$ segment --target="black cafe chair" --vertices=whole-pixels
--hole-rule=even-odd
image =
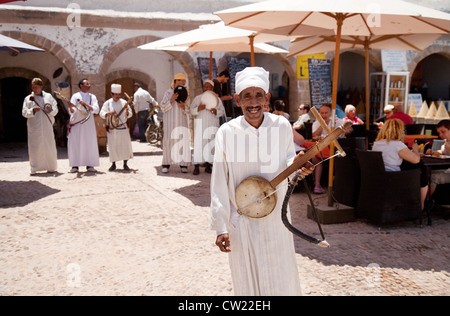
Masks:
[[[422,214],[420,196],[420,169],[395,172],[386,172],[381,152],[369,151],[363,151],[357,149],[356,152],[360,168],[361,176],[361,180],[357,210],[357,217],[365,218],[379,226],[409,220],[420,219]]]

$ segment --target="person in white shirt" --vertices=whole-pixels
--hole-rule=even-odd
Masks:
[[[43,81],[39,78],[32,79],[32,93],[24,99],[22,114],[27,120],[28,144],[28,148],[31,171],[29,175],[35,175],[39,171],[46,171],[52,173],[57,171],[57,152],[53,127],[55,120],[55,116],[58,112],[57,102],[52,95],[43,91]]]
[[[111,88],[112,98],[105,102],[100,112],[100,116],[104,119],[113,115],[117,115],[122,112],[119,117],[119,126],[109,130],[107,134],[108,149],[110,160],[112,164],[108,171],[114,171],[116,168],[116,161],[124,161],[123,166],[124,170],[130,170],[127,163],[129,159],[133,158],[133,154],[130,135],[127,124],[127,120],[133,115],[132,110],[125,100],[121,98],[122,88],[120,84],[112,84]],[[125,106],[128,107],[124,109]]]
[[[134,104],[139,132],[140,142],[146,142],[145,134],[147,127],[147,121],[149,114],[149,107],[151,103],[155,106],[158,106],[158,102],[153,98],[149,92],[142,88],[142,85],[139,83],[134,83]]]
[[[238,213],[235,197],[235,190],[242,181],[250,176],[260,176],[269,180],[278,175],[297,158],[294,150],[292,128],[289,122],[284,117],[264,112],[265,103],[270,99],[269,86],[269,73],[260,67],[249,67],[236,74],[236,93],[233,98],[242,109],[243,115],[222,125],[216,133],[214,163],[211,181],[211,228],[217,232],[216,243],[220,251],[228,253],[234,291],[236,295],[301,295],[301,290],[292,235],[283,224],[281,218],[282,205],[286,190],[277,191],[277,204],[271,214],[261,218],[252,218]],[[300,172],[304,175],[310,174],[313,170],[302,168]],[[279,186],[287,186],[286,178]],[[224,271],[218,271],[219,276]]]
[[[86,79],[82,79],[79,83],[80,92],[75,93],[71,98],[71,102],[76,108],[69,106],[69,112],[71,117],[70,122],[70,127],[68,137],[68,152],[69,164],[71,167],[70,173],[74,173],[78,172],[80,166],[86,166],[87,171],[92,172],[96,171],[94,167],[99,166],[99,154],[95,121],[94,114],[98,114],[100,110],[96,96],[90,93],[90,82]],[[85,121],[85,115],[90,112],[90,118]]]
[[[382,155],[386,171],[390,172],[401,171],[401,166],[404,160],[412,164],[417,165],[421,170],[420,182],[421,186],[420,192],[421,194],[421,208],[424,209],[426,199],[428,191],[428,176],[426,168],[421,168],[421,159],[417,143],[414,143],[411,151],[403,142],[405,131],[405,125],[400,119],[389,119],[381,128],[375,141],[372,148],[372,151],[382,152]]]
[[[324,188],[320,185],[323,169],[323,164],[319,164],[315,169],[314,174],[314,180],[315,184],[313,192],[317,194],[322,194],[326,192]],[[331,117],[332,113],[331,104],[323,104],[319,110],[320,115],[328,126],[331,131],[332,123]],[[312,126],[312,133],[313,139],[318,140],[322,140],[328,135],[326,131],[321,127],[320,122],[316,120]],[[340,119],[336,119],[334,127],[340,127],[344,122]],[[312,159],[312,163],[315,165],[319,163],[321,159],[316,156]]]

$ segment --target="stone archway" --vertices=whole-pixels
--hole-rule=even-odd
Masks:
[[[109,75],[109,69],[114,62],[120,55],[128,50],[137,48],[137,47],[156,40],[160,39],[159,37],[151,36],[140,36],[128,39],[127,39],[113,46],[104,57],[104,60],[100,68],[99,75],[100,77],[105,78]],[[166,53],[174,58],[182,67],[188,77],[190,94],[195,95],[202,91],[200,72],[194,70],[196,69],[195,64],[189,53],[167,51]],[[99,95],[103,95],[106,91],[102,91]],[[152,94],[152,90],[148,91]],[[151,89],[150,85],[149,89]]]

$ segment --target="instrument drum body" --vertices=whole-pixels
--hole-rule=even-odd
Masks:
[[[210,91],[206,91],[202,94],[201,99],[200,103],[205,105],[207,110],[216,109],[219,104],[219,99],[217,95],[214,92]]]
[[[187,89],[183,86],[178,86],[174,89],[174,93],[178,93],[178,96],[176,100],[177,103],[182,102],[186,102],[187,98],[188,98],[188,94]]]
[[[262,218],[272,213],[277,203],[277,199],[276,194],[272,194],[276,191],[272,186],[269,181],[261,177],[254,176],[247,178],[240,183],[235,192],[235,198],[238,209],[238,213],[253,218]]]

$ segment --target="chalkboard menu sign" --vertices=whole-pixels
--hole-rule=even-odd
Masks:
[[[309,75],[310,91],[311,101],[311,105],[319,108],[325,103],[332,103],[332,90],[331,67],[331,61],[327,59],[308,59]]]
[[[229,56],[227,60],[228,62],[228,68],[230,75],[230,81],[231,95],[234,95],[235,91],[235,79],[236,73],[237,73],[243,70],[248,67],[250,67],[250,60],[247,58],[241,58],[233,56]]]
[[[209,79],[209,70],[210,58],[206,58],[198,57],[197,59],[198,65],[202,79],[202,83]],[[211,79],[215,79],[218,76],[216,63],[214,58],[213,61],[212,75]]]

